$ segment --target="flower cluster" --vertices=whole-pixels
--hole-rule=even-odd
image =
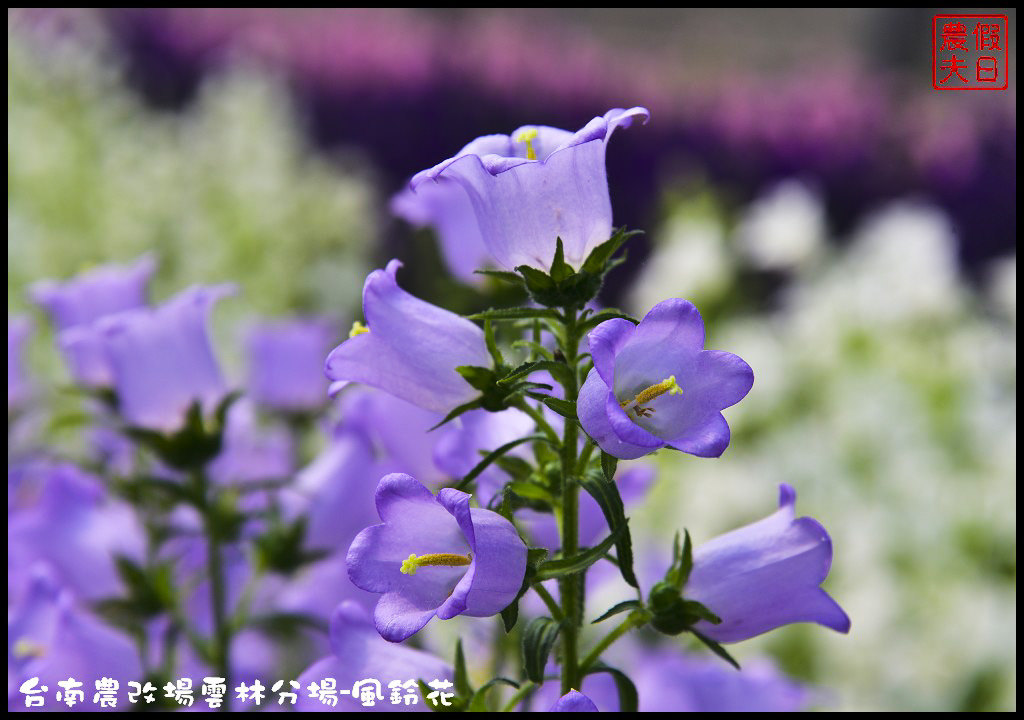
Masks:
[[[12,680],[24,684],[65,671],[50,665],[53,646],[84,662],[86,640],[119,662],[117,680],[142,668],[168,681],[166,697],[179,704],[185,692],[168,678],[206,675],[227,707],[266,689],[240,684],[235,699],[222,691],[245,677],[271,676],[282,637],[296,656],[321,655],[300,676],[271,688],[300,708],[421,704],[418,697],[458,710],[530,707],[570,712],[637,708],[661,710],[680,702],[693,709],[719,709],[735,696],[758,692],[766,708],[790,709],[804,705],[803,692],[770,672],[745,676],[712,700],[702,696],[697,677],[726,682],[700,658],[669,652],[658,666],[623,660],[640,630],[672,636],[686,633],[735,665],[724,646],[797,622],[813,622],[846,633],[850,619],[822,588],[832,559],[831,540],[819,521],[794,515],[795,491],[786,484],[775,514],[692,548],[688,532],[674,544],[668,569],[657,578],[636,550],[628,518],[654,482],[652,464],[618,465],[668,448],[706,459],[721,456],[731,443],[725,411],[748,396],[755,378],[749,364],[730,352],[706,349],[705,325],[695,305],[681,297],[659,301],[640,319],[600,304],[599,290],[633,233],[614,228],[604,161],[611,135],[650,114],[639,107],[611,110],[574,132],[534,124],[472,141],[453,157],[414,176],[393,205],[403,216],[437,229],[457,276],[481,269],[477,287],[506,282],[530,299],[520,307],[494,308],[465,317],[416,297],[399,286],[397,259],[368,275],[363,288],[362,315],[340,343],[332,323],[316,317],[260,321],[248,331],[246,379],[234,384],[217,359],[209,317],[231,286],[193,287],[156,306],[148,303],[148,282],[157,266],[148,256],[130,267],[103,267],[66,282],[38,284],[32,297],[50,316],[71,375],[90,402],[87,423],[97,435],[89,472],[68,464],[26,464],[12,479],[11,559],[32,581],[12,589],[21,600],[12,616]],[[477,624],[464,619],[452,662],[405,643],[416,635],[442,631],[449,620],[500,616],[501,632],[520,636],[516,681],[482,676],[487,657],[499,668],[508,644],[482,641]],[[19,361],[28,326],[9,320],[9,408],[18,409],[33,390]],[[76,620],[87,606],[131,635],[139,656],[90,625]],[[631,599],[593,613],[594,586],[627,588]],[[658,677],[681,678],[675,696],[657,694]],[[591,677],[605,673],[616,687],[614,700]],[[615,616],[619,625],[600,635],[588,627]],[[101,551],[81,561],[67,550],[87,545]],[[309,441],[321,425],[329,429],[321,448]],[[388,686],[360,681],[369,677],[403,678]]]

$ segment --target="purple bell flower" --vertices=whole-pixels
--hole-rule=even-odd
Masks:
[[[348,574],[355,585],[370,592],[383,593],[375,608],[374,621],[380,635],[391,642],[401,642],[419,631],[432,618],[449,619],[461,614],[480,618],[497,614],[515,599],[525,574],[527,551],[513,525],[495,512],[469,507],[470,495],[450,488],[441,489],[436,498],[427,488],[409,475],[395,473],[384,476],[376,488],[375,503],[382,523],[365,528],[354,540],[347,555]]]
[[[654,306],[637,326],[625,319],[614,319],[601,323],[588,336],[594,366],[580,391],[577,406],[581,426],[605,452],[622,459],[634,459],[668,446],[701,457],[719,457],[728,445],[731,433],[721,410],[741,401],[753,385],[753,371],[741,358],[728,352],[703,350],[705,336],[702,318],[694,305],[682,299],[668,299]]]
[[[355,323],[348,339],[331,352],[325,364],[325,373],[333,382],[332,393],[350,382],[360,382],[376,387],[424,409],[444,414],[477,397],[479,393],[455,369],[465,365],[487,367],[492,365],[482,330],[472,322],[441,308],[418,299],[398,287],[395,276],[402,263],[393,259],[385,269],[372,272],[364,283],[363,308],[367,326]]]
[[[169,432],[181,429],[187,408],[198,400],[209,410],[225,396],[226,387],[209,338],[209,316],[215,301],[232,291],[230,286],[222,286],[194,287],[182,292],[160,307],[132,310],[105,318],[99,322],[105,352],[110,362],[121,415],[131,425]]]
[[[565,260],[577,270],[594,248],[611,238],[613,229],[605,162],[606,143],[617,127],[628,127],[636,117],[648,119],[648,110],[638,107],[626,110],[616,108],[592,120],[577,133],[546,126],[523,126],[509,135],[488,135],[473,140],[452,158],[414,176],[409,185],[417,194],[428,181],[451,181],[461,186],[472,206],[483,242],[498,265],[510,270],[523,264],[548,271],[555,252],[557,238],[562,238]]]
[[[550,708],[549,712],[598,712],[598,708],[592,700],[581,692],[572,689],[570,692],[564,695]]]
[[[355,682],[368,678],[379,679],[385,699],[368,708],[363,706],[358,698],[347,695],[340,696],[336,707],[328,706],[307,692],[301,693],[296,708],[300,711],[325,711],[330,710],[423,711],[429,709],[419,697],[419,688],[410,690],[403,686],[402,694],[414,693],[419,701],[414,705],[393,706],[387,699],[389,685],[393,682],[407,683],[421,679],[429,683],[436,679],[449,680],[454,676],[452,668],[440,658],[425,651],[385,642],[375,633],[366,612],[354,602],[346,601],[337,606],[330,620],[329,633],[332,655],[316,662],[299,675],[298,681],[304,690],[312,683],[322,684],[325,679],[334,678],[339,689],[350,689]]]
[[[247,345],[249,365],[246,387],[253,401],[268,408],[288,412],[306,412],[317,411],[325,405],[327,385],[322,372],[323,359],[336,337],[335,329],[326,321],[314,319],[296,319],[287,321],[263,322],[252,329],[247,338]]]
[[[820,586],[828,574],[832,559],[831,539],[823,526],[811,517],[795,518],[795,489],[783,483],[780,487],[779,509],[768,517],[715,538],[694,549],[692,570],[683,592],[686,598],[700,602],[722,619],[721,624],[715,625],[702,620],[694,628],[721,643],[738,642],[764,633],[786,624],[800,622],[814,622],[842,633],[850,631],[850,619],[842,609]]]
[[[36,283],[29,289],[32,299],[45,310],[58,331],[89,324],[103,317],[125,310],[147,306],[148,284],[155,268],[155,262],[151,256],[145,255],[129,266],[108,265],[95,268],[62,283],[47,280]]]

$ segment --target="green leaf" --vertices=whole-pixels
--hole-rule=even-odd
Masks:
[[[601,673],[608,673],[612,676],[616,685],[618,695],[620,712],[638,712],[638,693],[635,685],[626,674],[601,662],[600,661],[586,671],[585,675]]]
[[[475,270],[474,273],[492,277],[500,281],[519,287],[525,287],[524,279],[519,275],[513,272],[492,270]]]
[[[638,230],[628,231],[623,227],[616,230],[610,239],[595,248],[584,262],[581,271],[601,276],[609,270],[608,264],[615,252],[628,240],[643,232]]]
[[[738,670],[742,669],[739,664],[725,649],[722,645],[710,638],[695,630],[690,631],[705,645],[721,658]]]
[[[692,544],[688,531],[684,529],[685,537],[681,551],[679,545],[679,535],[677,530],[673,544],[673,560],[664,580],[669,583],[678,590],[682,590],[688,579],[693,567]]]
[[[454,690],[458,698],[468,698],[472,696],[474,692],[470,684],[466,664],[461,638],[457,640],[454,657]]]
[[[616,615],[630,610],[639,609],[643,607],[641,603],[637,600],[628,600],[617,604],[605,612],[598,618],[594,620],[591,624],[597,624]]]
[[[474,480],[491,464],[506,453],[519,445],[529,442],[541,442],[552,443],[551,439],[544,435],[537,434],[523,437],[509,442],[490,452],[465,476],[460,481],[454,488],[461,490],[468,486],[468,484]]]
[[[610,483],[614,483],[614,478],[617,468],[618,458],[603,451],[601,453],[601,466],[606,480]]]
[[[494,371],[490,368],[466,365],[456,367],[456,371],[475,389],[482,391],[486,391],[495,381],[496,377]]]
[[[540,319],[561,320],[561,314],[555,310],[551,309],[522,307],[518,308],[491,309],[468,316],[469,320],[480,321],[490,320],[495,321],[506,321],[528,319]]]
[[[573,421],[578,422],[576,410],[576,403],[551,396],[545,395],[538,393],[528,393],[529,396],[543,403],[550,409],[563,417]]]
[[[538,356],[550,361],[553,360],[553,355],[549,349],[545,347],[539,342],[527,340],[516,340],[511,343],[512,349],[519,349],[521,348],[530,350],[534,354],[534,358]]]
[[[523,646],[524,672],[529,680],[538,683],[542,683],[544,678],[544,670],[551,650],[561,630],[561,624],[549,617],[538,617],[531,621],[523,633]]]
[[[635,324],[639,324],[640,321],[632,316],[618,309],[610,308],[600,311],[580,322],[579,329],[581,334],[586,332],[605,321],[613,319],[625,319]]]
[[[565,363],[548,360],[543,360],[524,363],[497,381],[500,384],[505,384],[529,375],[535,372],[545,370],[551,373],[555,378],[563,381],[569,378],[570,369]]]
[[[483,406],[483,402],[482,398],[478,398],[458,406],[454,409],[439,422],[429,429],[428,432],[432,431],[440,427],[466,412]]]
[[[491,320],[485,320],[484,324],[485,342],[488,350],[491,356],[495,367],[502,367],[504,364],[504,360],[495,338],[493,326]]]
[[[536,581],[541,581],[569,576],[579,573],[588,568],[604,556],[628,528],[626,524],[614,531],[599,544],[572,557],[544,562],[537,569]]]
[[[616,556],[622,577],[631,586],[638,587],[638,582],[633,568],[634,562],[631,537],[624,511],[624,506],[617,485],[611,480],[615,471],[615,461],[606,453],[602,452],[602,461],[603,473],[587,472],[580,481],[581,486],[596,500],[604,515],[610,530],[621,531],[620,539],[616,542]]]
[[[473,694],[467,709],[468,712],[487,712],[490,710],[487,705],[486,700],[487,691],[499,684],[503,684],[518,690],[520,687],[519,683],[504,677],[495,677],[487,682]]]
[[[537,567],[548,557],[548,550],[544,548],[527,548],[527,563],[522,584],[516,598],[500,613],[506,633],[512,632],[518,618],[518,603],[520,599],[529,589],[537,572]]]

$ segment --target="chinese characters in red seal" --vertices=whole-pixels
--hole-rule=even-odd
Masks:
[[[1008,18],[1004,15],[974,15],[936,15],[933,20],[933,88],[941,90],[1007,89],[1008,85],[1009,35]]]

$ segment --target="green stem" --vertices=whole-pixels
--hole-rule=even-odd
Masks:
[[[537,583],[532,586],[533,589],[544,602],[555,620],[560,622],[564,619],[561,610],[552,596],[542,584]]]
[[[512,712],[525,697],[538,687],[535,683],[528,681],[522,685],[506,704],[502,710],[502,712]]]
[[[578,553],[578,484],[575,475],[578,441],[577,424],[567,418],[564,424],[562,453],[562,555],[568,559]],[[561,634],[563,642],[561,686],[561,695],[579,687],[578,648],[578,631],[580,623],[580,586],[583,578],[574,575],[558,580],[564,620]],[[563,385],[566,400],[574,401],[578,393],[577,380],[577,367],[578,333],[576,324],[577,312],[575,307],[567,307],[564,314],[565,322],[562,352],[570,371]]]
[[[217,675],[225,679],[225,683],[230,689],[232,682],[230,675],[230,651],[232,636],[232,630],[229,624],[227,614],[226,584],[223,559],[221,534],[217,526],[216,497],[203,471],[198,469],[195,474],[195,481],[201,503],[199,509],[203,519],[203,524],[207,545],[207,554],[213,621],[213,634],[211,640],[211,657],[213,668]],[[225,696],[221,711],[230,711],[230,692]]]
[[[599,642],[587,655],[580,663],[580,672],[584,673],[588,670],[598,661],[605,650],[621,637],[633,628],[641,626],[645,621],[639,613],[631,613],[626,619]]]

